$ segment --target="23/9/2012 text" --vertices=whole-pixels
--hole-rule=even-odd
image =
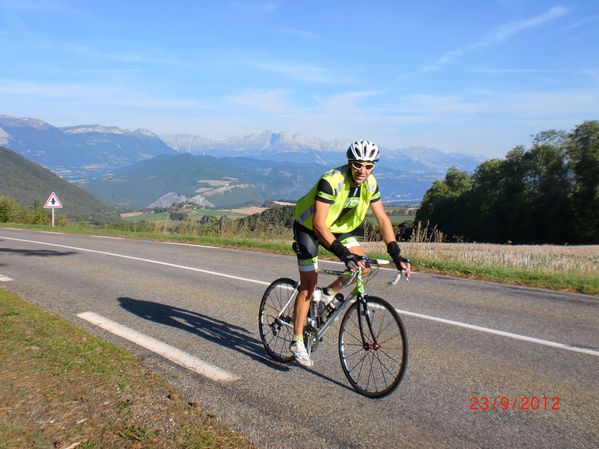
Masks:
[[[470,410],[475,411],[500,410],[501,411],[515,410],[522,411],[536,411],[541,410],[556,411],[560,411],[560,398],[556,396],[551,397],[541,396],[527,396],[527,395],[511,397],[504,395],[496,396],[472,396],[469,398],[470,404]]]

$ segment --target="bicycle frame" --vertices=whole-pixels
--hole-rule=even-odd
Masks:
[[[359,301],[358,312],[358,322],[362,339],[365,346],[369,344],[364,336],[365,332],[362,317],[366,317],[367,326],[375,346],[379,346],[373,331],[368,310],[368,306],[364,296],[365,290],[362,274],[362,268],[353,272],[323,269],[319,273],[340,277],[341,276],[348,276],[347,280],[343,281],[344,286],[350,285],[355,280],[356,284],[345,300],[334,310],[324,323],[318,323],[317,312],[317,305],[313,303],[310,305],[312,312],[311,326],[314,331],[311,341],[305,342],[309,352],[321,341],[329,329],[347,310],[355,301]],[[389,263],[386,261],[370,260],[376,264]]]
[[[319,323],[319,319],[317,316],[317,305],[312,301],[310,307],[312,318],[308,318],[308,325],[315,331],[312,335],[312,340],[304,342],[310,353],[317,343],[321,340],[331,327],[345,312],[355,301],[359,301],[360,305],[358,309],[358,319],[361,335],[364,341],[364,331],[362,317],[365,316],[369,331],[373,338],[375,346],[379,344],[376,341],[370,320],[367,303],[364,297],[365,290],[362,275],[362,268],[352,272],[327,269],[321,269],[320,273],[338,277],[343,276],[348,276],[347,280],[343,282],[344,286],[350,285],[355,279],[356,285],[345,299],[331,314],[324,323]],[[293,327],[293,323],[289,323],[280,319],[281,316],[288,307],[292,307],[299,291],[299,283],[279,313],[276,320],[280,325],[285,326]],[[378,265],[389,262],[384,260],[370,260]]]
[[[353,303],[357,299],[364,293],[364,286],[362,280],[362,274],[360,269],[355,272],[349,272],[324,269],[319,272],[339,277],[350,274],[348,280],[343,283],[347,285],[351,284],[355,279],[357,280],[356,285],[346,299],[335,309],[324,323],[317,327],[315,327],[316,331],[315,337],[319,340],[325,335],[328,330],[335,322]],[[311,303],[311,307],[315,306]]]

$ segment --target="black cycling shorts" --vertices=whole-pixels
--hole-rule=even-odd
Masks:
[[[314,271],[318,269],[318,249],[321,243],[313,230],[308,229],[295,221],[293,228],[294,238],[293,249],[296,253],[298,261],[298,266],[300,271]],[[350,233],[332,234],[348,248],[359,246],[358,240],[354,232],[348,232]]]

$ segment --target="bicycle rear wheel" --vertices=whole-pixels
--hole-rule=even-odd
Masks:
[[[262,298],[259,311],[259,330],[261,339],[264,346],[269,355],[277,361],[286,363],[293,360],[293,356],[289,349],[293,336],[293,326],[294,300],[297,293],[298,283],[291,279],[285,278],[281,278],[274,281],[266,290]]]
[[[344,316],[340,326],[339,343],[339,354],[343,370],[349,382],[358,393],[371,398],[377,398],[386,396],[396,389],[406,372],[408,347],[404,327],[398,314],[388,302],[380,298],[372,296],[366,296],[368,314],[364,314],[364,307],[356,301],[348,310]]]

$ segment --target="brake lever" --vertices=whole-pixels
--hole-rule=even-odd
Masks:
[[[406,283],[409,283],[409,277],[406,272],[406,270],[400,270],[394,279],[387,284],[394,287],[401,279],[403,275],[404,278],[404,282]]]

